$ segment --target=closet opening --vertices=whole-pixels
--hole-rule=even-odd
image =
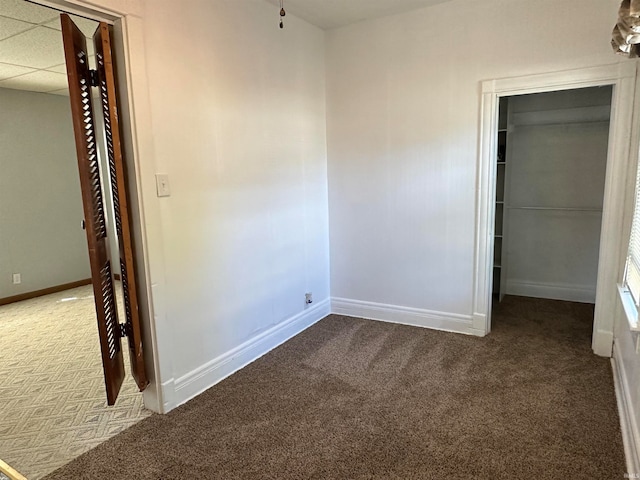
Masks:
[[[473,331],[478,335],[488,335],[492,328],[492,317],[495,245],[494,231],[496,224],[495,220],[499,124],[499,104],[501,98],[597,87],[610,88],[611,102],[602,212],[601,230],[591,345],[595,355],[611,357],[613,349],[614,310],[620,308],[617,284],[623,280],[626,249],[633,207],[635,170],[639,151],[630,147],[638,141],[639,133],[634,116],[634,104],[636,80],[636,64],[626,63],[552,72],[541,72],[523,76],[486,80],[481,83],[479,155],[478,159],[472,326]],[[505,156],[509,146],[505,142]]]
[[[501,312],[519,305],[539,308],[552,315],[556,312],[579,311],[592,322],[597,290],[608,153],[610,149],[610,128],[613,86],[601,86],[499,97],[498,103],[498,125],[496,138],[495,177],[492,283],[492,300],[494,321],[499,321]]]

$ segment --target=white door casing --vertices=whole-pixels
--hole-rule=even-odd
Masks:
[[[632,202],[637,154],[631,147],[637,61],[623,61],[616,64],[565,71],[482,81],[479,155],[477,169],[476,194],[476,215],[473,308],[474,327],[489,334],[491,327],[493,233],[494,227],[494,200],[496,188],[496,170],[498,114],[498,102],[501,97],[609,85],[613,88],[603,212],[599,258],[592,348],[596,354],[608,357],[612,355],[614,311],[618,308],[617,293],[617,283],[622,282],[628,237],[628,219],[633,206]]]

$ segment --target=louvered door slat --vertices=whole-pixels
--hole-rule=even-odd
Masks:
[[[121,277],[126,321],[125,327],[129,341],[129,353],[133,378],[142,392],[148,384],[143,355],[141,326],[138,307],[133,244],[130,227],[124,158],[121,145],[114,69],[112,56],[110,26],[102,21],[94,36],[98,84],[104,120],[107,153],[115,216],[116,231],[119,245]]]
[[[66,14],[61,14],[62,32],[69,85],[70,98],[85,220],[87,238],[101,349],[108,404],[113,405],[120,390],[125,375],[123,356],[120,339],[120,329],[117,314],[109,253],[103,197],[101,186],[91,94],[91,79],[85,37]]]

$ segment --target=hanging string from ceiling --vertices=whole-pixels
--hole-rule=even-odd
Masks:
[[[280,21],[279,25],[282,30],[284,28],[283,17],[285,17],[286,13],[284,7],[284,0],[280,0]]]

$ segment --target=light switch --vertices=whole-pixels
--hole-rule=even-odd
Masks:
[[[168,174],[156,174],[156,178],[157,194],[158,197],[166,197],[170,196],[169,178]]]

